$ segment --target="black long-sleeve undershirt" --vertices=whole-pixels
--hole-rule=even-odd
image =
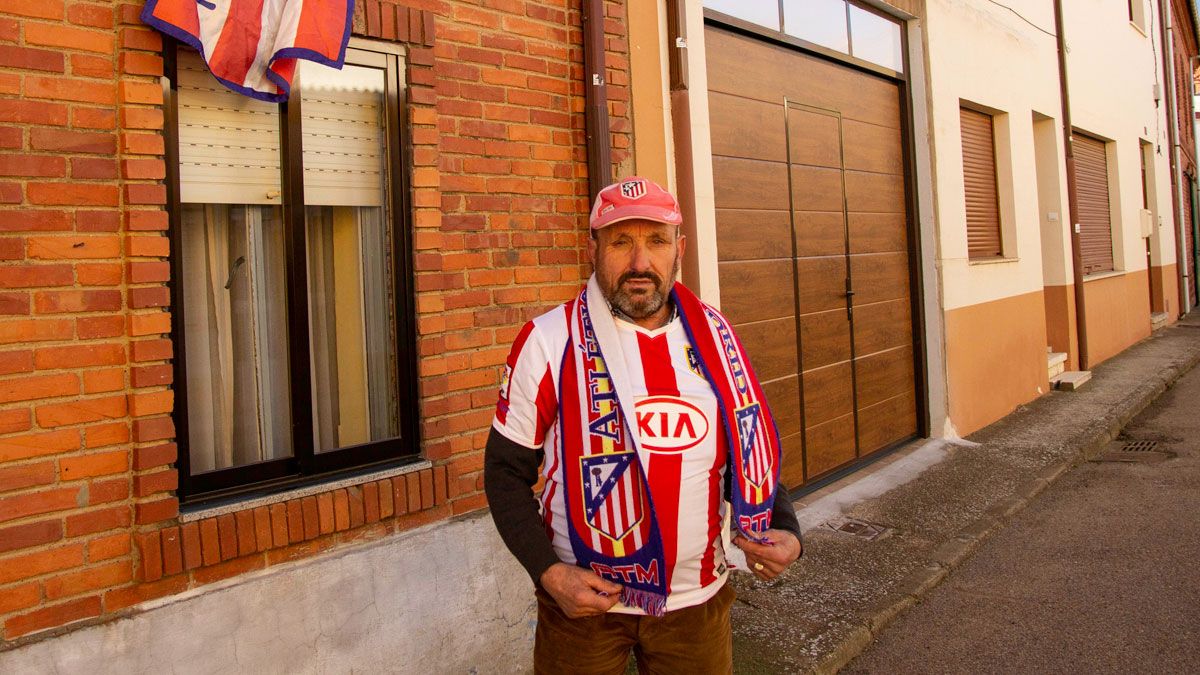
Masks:
[[[532,489],[538,478],[538,469],[544,454],[542,450],[532,450],[512,441],[493,428],[486,443],[484,474],[485,491],[495,524],[505,544],[537,585],[546,569],[560,561],[553,549],[544,527],[538,504]],[[776,491],[772,512],[772,528],[790,532],[800,539],[801,535],[799,523],[793,506],[784,489]]]

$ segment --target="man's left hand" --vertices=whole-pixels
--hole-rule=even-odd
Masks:
[[[799,557],[802,551],[802,546],[799,540],[793,533],[782,530],[770,529],[764,533],[764,539],[772,543],[756,543],[739,534],[734,537],[733,543],[744,551],[749,569],[761,580],[771,580],[778,576],[794,561]]]

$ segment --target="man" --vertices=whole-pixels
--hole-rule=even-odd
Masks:
[[[499,534],[537,585],[538,616],[533,659],[537,673],[623,673],[631,648],[643,672],[731,672],[732,656],[729,610],[733,599],[721,536],[727,512],[749,568],[762,580],[775,578],[802,553],[799,528],[792,506],[778,485],[779,441],[774,422],[745,354],[725,319],[675,280],[686,247],[677,200],[654,182],[635,176],[601,190],[591,211],[588,253],[595,272],[578,297],[526,324],[516,337],[506,367],[485,459],[485,487]],[[542,461],[545,485],[539,501],[532,492]]]

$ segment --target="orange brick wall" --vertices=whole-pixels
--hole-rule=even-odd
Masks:
[[[501,365],[513,335],[525,320],[570,296],[588,272],[582,252],[587,208],[579,2],[561,0],[357,1],[354,33],[407,44],[412,193],[423,454],[435,468],[181,525],[178,518],[171,327],[162,98],[162,39],[138,20],[142,3],[99,0],[5,0],[0,12],[0,648],[78,620],[103,620],[132,604],[361,539],[378,537],[483,507],[482,454]],[[614,175],[631,171],[628,74],[623,1],[605,2]]]

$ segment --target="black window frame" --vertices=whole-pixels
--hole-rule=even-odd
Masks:
[[[315,452],[310,371],[309,319],[300,96],[280,104],[282,216],[287,257],[287,295],[292,446],[291,456],[191,475],[186,386],[186,335],[183,327],[182,248],[177,86],[177,49],[187,47],[177,40],[165,38],[163,51],[164,137],[169,225],[171,278],[168,283],[171,301],[175,406],[172,414],[177,447],[178,495],[181,504],[195,504],[270,494],[313,482],[421,461],[421,443],[419,433],[415,286],[412,255],[411,177],[412,151],[407,111],[408,103],[407,82],[401,71],[402,54],[385,46],[372,50],[371,45],[354,39],[349,49],[387,55],[388,94],[386,99],[388,171],[387,197],[391,214],[396,308],[397,372],[400,435],[396,438]]]

